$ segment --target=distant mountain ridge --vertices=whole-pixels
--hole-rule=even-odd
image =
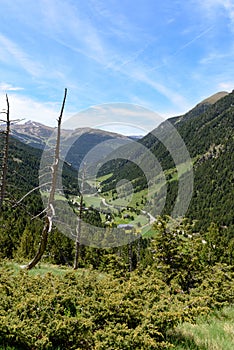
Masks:
[[[37,148],[43,148],[46,142],[56,129],[56,127],[47,126],[38,122],[33,121],[29,120],[24,123],[18,124],[13,124],[11,127],[12,136],[13,136],[19,139],[23,142],[33,146]],[[86,133],[114,137],[124,137],[123,135],[112,132],[104,131],[100,129],[93,129],[88,127],[86,128],[78,128],[73,130],[67,129],[62,129],[62,138],[64,139],[70,136],[70,135],[74,136]]]
[[[44,125],[40,123],[29,120],[29,121],[26,122],[22,124],[15,124],[11,126],[11,134],[18,139],[23,142],[33,147],[43,149],[46,141],[50,136],[55,129],[51,127]]]
[[[33,147],[43,149],[48,139],[53,133],[57,129],[54,127],[52,127],[41,124],[41,123],[29,120],[24,123],[12,125],[11,129],[12,135],[21,141],[32,146]],[[184,115],[175,117],[169,118],[169,120],[172,124],[176,124],[180,123],[197,116],[203,113],[212,105],[222,98],[228,95],[229,92],[221,91],[205,99],[199,103],[191,110]],[[64,129],[62,131],[62,139],[64,140],[70,137],[74,138],[81,135],[86,134],[93,135],[96,137],[100,137],[100,142],[102,139],[113,138],[128,138],[123,135],[98,129],[86,128],[78,128],[73,131]],[[146,137],[136,136],[132,135],[127,137],[133,140],[138,140]]]
[[[78,128],[74,130],[62,129],[61,136],[61,154],[66,152],[66,161],[71,164],[74,168],[78,169],[85,155],[93,148],[99,144],[103,144],[103,153],[105,146],[105,141],[118,139],[120,143],[129,138],[123,135],[98,129],[93,129],[88,127],[86,128]],[[12,136],[24,143],[28,145],[42,150],[45,146],[50,138],[55,140],[56,134],[56,128],[50,127],[37,122],[29,121],[25,123],[12,125],[11,130]],[[69,148],[68,154],[67,152],[67,148]]]

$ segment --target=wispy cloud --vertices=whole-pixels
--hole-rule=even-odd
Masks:
[[[132,130],[135,129],[134,134],[144,134],[150,131],[161,123],[164,119],[156,113],[145,108],[134,104],[122,103],[109,103],[91,107],[74,115],[63,124],[64,129],[74,129],[82,127],[98,128],[115,131],[126,129],[126,134],[128,134],[128,130]]]
[[[203,65],[209,64],[220,59],[222,59],[226,57],[226,55],[224,54],[218,53],[212,52],[214,53],[210,53],[206,56],[201,59],[199,63]]]
[[[0,83],[0,90],[3,91],[17,91],[24,90],[24,88],[22,87],[13,86],[13,85],[6,83]]]
[[[233,0],[208,0],[204,1],[205,0],[199,0],[195,2],[200,5],[205,11],[205,13],[209,16],[211,20],[216,19],[220,17],[220,10],[223,10],[226,16],[229,21],[229,26],[232,32],[233,30],[234,32],[234,4]]]
[[[185,98],[178,93],[162,84],[156,80],[150,77],[150,75],[143,69],[139,68],[131,71],[126,72],[126,75],[127,74],[133,78],[145,84],[146,84],[164,96],[169,100],[177,107],[178,107],[182,110],[188,108],[188,103]]]
[[[146,43],[143,47],[132,54],[131,57],[128,58],[122,61],[123,62],[119,64],[119,68],[121,68],[128,65],[133,63],[138,59],[139,59],[140,56],[144,54],[144,53],[152,42],[147,42],[149,43]]]
[[[226,10],[231,21],[232,26],[231,27],[232,31],[234,31],[233,24],[234,26],[234,4],[233,0],[226,0],[222,3],[224,3],[224,6]]]
[[[39,104],[39,99],[50,101],[57,98],[59,92],[65,86],[69,88],[69,102],[74,110],[109,101],[123,101],[128,102],[141,101],[152,109],[156,110],[165,115],[165,110],[172,115],[184,112],[196,101],[218,85],[232,82],[232,59],[233,49],[230,44],[233,36],[227,25],[234,23],[234,0],[190,0],[186,3],[179,0],[174,3],[169,0],[160,3],[153,0],[130,2],[95,0],[80,1],[72,0],[41,0],[36,2],[17,0],[11,2],[4,0],[2,12],[9,12],[9,20],[14,26],[9,29],[6,18],[2,18],[4,31],[0,35],[0,44],[3,53],[0,58],[4,64],[0,72],[1,78],[0,91],[18,91],[23,85],[26,94],[32,97],[28,99],[20,93],[18,97],[14,95],[18,108],[23,111],[27,118],[41,118],[46,115],[46,123],[56,109],[50,104]],[[32,104],[33,109],[23,110],[23,103]],[[225,33],[218,30],[224,29]],[[22,98],[22,104],[18,101]]]
[[[85,14],[81,14],[75,6],[66,2],[58,0],[42,0],[44,5],[42,8],[43,22],[44,26],[42,31],[60,44],[72,50],[72,51],[81,53],[85,56],[97,61],[97,62],[101,62],[105,57],[104,49],[102,39],[98,32],[98,31],[88,18],[86,18]]]
[[[232,82],[220,82],[218,85],[218,87],[219,89],[231,92],[233,89],[234,91],[234,81]]]
[[[178,54],[185,49],[204,36],[211,31],[214,27],[213,25],[211,26],[210,26],[204,30],[203,30],[197,35],[193,38],[180,47],[179,48],[173,55],[174,56]]]
[[[26,54],[21,47],[20,47],[14,42],[8,38],[4,35],[0,33],[0,42],[1,48],[2,50],[7,52],[9,57],[9,62],[11,61],[11,57],[13,57],[20,66],[28,73],[33,76],[37,76],[41,75],[42,71],[42,67],[41,64],[37,63]]]
[[[19,96],[13,93],[8,96],[9,100],[10,108],[10,113],[11,119],[17,119],[34,120],[46,125],[55,126],[56,124],[56,120],[58,117],[60,109],[59,103],[50,103],[52,102],[43,103],[36,101],[33,99],[26,96]],[[0,97],[0,105],[4,107],[6,103],[4,93]]]
[[[141,47],[129,53],[119,47],[115,48],[114,44],[109,42],[95,23],[91,23],[89,19],[83,13],[82,18],[76,8],[70,4],[59,1],[52,1],[44,0],[45,5],[44,18],[44,30],[60,44],[77,53],[81,53],[86,57],[90,58],[106,69],[110,69],[121,74],[126,77],[138,81],[147,85],[167,98],[172,103],[178,106],[186,108],[187,104],[184,98],[163,84],[154,80],[151,72],[147,73],[147,69],[137,62],[138,57],[142,56],[150,43],[150,41],[147,43],[141,39],[146,36],[143,33],[139,39]],[[119,29],[125,33],[125,44],[127,42],[126,35],[131,35],[136,39],[137,36],[135,32],[138,28],[133,28],[124,17],[118,24],[113,13],[110,13],[101,2],[95,2],[94,10],[103,16],[109,18],[112,24],[112,28]]]
[[[142,28],[138,28],[136,24],[131,23],[127,14],[122,11],[120,12],[118,8],[113,3],[113,7],[108,6],[107,2],[102,0],[90,0],[90,7],[92,8],[92,12],[94,13],[101,23],[105,21],[108,25],[108,30],[104,33],[108,36],[111,34],[115,37],[125,42],[129,42],[130,43],[139,41],[139,36],[144,38],[147,42],[149,39],[153,39],[153,37],[149,38],[149,34],[143,33]],[[121,8],[122,10],[122,5]]]
[[[151,72],[161,69],[169,65],[170,60],[178,55],[187,48],[203,37],[208,33],[214,28],[213,24],[212,26],[210,26],[204,30],[203,30],[198,34],[193,37],[193,38],[182,45],[174,52],[165,59],[164,60],[162,63],[156,66],[152,67],[147,71]]]

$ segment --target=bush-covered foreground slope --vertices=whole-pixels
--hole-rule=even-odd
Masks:
[[[17,349],[114,349],[124,350],[137,349],[170,349],[174,340],[170,333],[179,334],[175,327],[185,321],[191,323],[195,321],[198,315],[206,315],[214,308],[219,308],[234,301],[232,274],[227,265],[218,265],[204,270],[202,282],[188,293],[183,292],[178,284],[168,285],[162,280],[157,268],[153,266],[143,271],[137,270],[132,273],[116,277],[112,274],[101,274],[91,270],[68,271],[59,275],[52,272],[32,275],[24,271],[17,272],[4,262],[0,267],[0,343],[2,347],[13,346]]]

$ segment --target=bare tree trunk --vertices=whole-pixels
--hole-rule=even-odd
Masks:
[[[58,123],[56,143],[54,158],[54,162],[52,166],[52,183],[51,187],[48,201],[47,212],[45,220],[45,224],[43,228],[38,249],[35,256],[24,268],[28,269],[28,270],[36,266],[36,265],[41,259],[45,251],[47,245],[48,237],[49,233],[50,233],[52,228],[53,218],[55,214],[54,209],[54,198],[56,189],[57,175],[59,163],[60,144],[61,130],[61,123],[65,104],[67,93],[67,89],[65,89],[64,97],[60,115],[58,119]]]
[[[80,244],[81,228],[82,220],[83,202],[83,195],[85,176],[85,163],[84,166],[82,175],[82,179],[80,195],[80,204],[77,228],[77,232],[75,244],[75,251],[74,266],[74,270],[76,270],[77,269],[79,265],[80,253]]]
[[[75,251],[74,266],[74,270],[76,270],[77,269],[79,265],[80,253],[80,244],[81,226],[82,209],[83,207],[83,196],[81,193],[80,206],[78,219],[77,230],[77,234],[75,244]]]
[[[137,242],[137,264],[141,263],[140,262],[141,256],[141,239],[142,239],[140,235]]]
[[[129,268],[129,272],[132,272],[133,268],[133,260],[132,262],[133,256],[132,243],[131,240],[128,244],[128,252]]]
[[[9,143],[10,126],[9,107],[9,103],[7,94],[6,93],[7,111],[3,113],[7,114],[6,115],[6,124],[5,137],[5,141],[3,157],[2,170],[0,194],[0,209],[1,209],[3,204],[6,192],[6,180],[8,163]]]

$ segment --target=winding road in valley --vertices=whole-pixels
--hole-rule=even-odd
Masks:
[[[141,212],[142,214],[147,216],[149,219],[149,223],[146,225],[145,225],[142,227],[147,226],[149,224],[152,225],[156,220],[156,218],[150,214],[150,213],[143,210],[141,210]],[[107,203],[106,200],[107,199],[102,198],[102,201],[101,201],[103,205],[107,207],[114,208],[114,206]],[[122,208],[127,208],[123,206]],[[121,207],[120,205],[119,207]]]

